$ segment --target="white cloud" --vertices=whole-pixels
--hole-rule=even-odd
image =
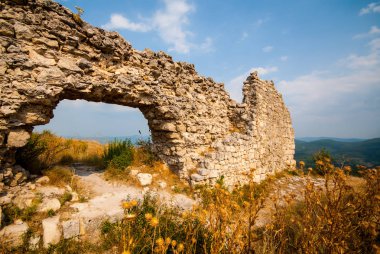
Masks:
[[[185,30],[184,25],[189,24],[188,14],[194,10],[194,6],[190,5],[186,0],[164,0],[165,6],[164,10],[158,10],[154,15],[152,21],[154,26],[157,30],[161,38],[166,42],[173,46],[168,50],[172,50],[181,53],[188,53],[190,50],[191,44],[188,40],[188,36],[190,32]]]
[[[94,102],[83,100],[64,100],[60,102],[60,105],[65,107],[66,108],[70,109],[71,108],[77,110],[82,110],[86,109],[87,110],[91,110],[97,112],[111,112],[109,111],[117,112],[138,111],[139,109],[126,106],[124,106],[113,104],[102,103],[98,102]]]
[[[264,76],[271,73],[279,71],[277,70],[279,69],[275,66],[270,66],[268,67],[256,67],[252,68],[248,71],[234,78],[226,84],[226,90],[230,93],[230,97],[235,100],[239,102],[243,101],[242,100],[242,92],[243,82],[246,80],[250,73],[257,71],[259,75]]]
[[[280,60],[284,62],[288,60],[288,56],[282,56],[281,55]]]
[[[277,72],[278,70],[279,69],[275,66],[271,66],[273,67],[255,67],[250,70],[250,74],[252,72],[257,71],[259,75],[266,75],[270,73]]]
[[[380,39],[374,39],[369,44],[369,53],[366,55],[360,55],[352,54],[344,59],[339,61],[341,69],[335,72],[325,71],[315,71],[311,73],[297,77],[292,80],[285,80],[278,82],[278,88],[291,112],[297,136],[306,136],[312,133],[316,136],[351,136],[374,137],[380,135],[380,118],[378,114],[380,107],[380,102],[379,98],[380,90],[380,56],[378,50],[380,47]]]
[[[346,58],[339,61],[339,63],[349,68],[354,69],[367,68],[376,67],[376,65],[380,63],[380,38],[376,38],[376,39],[371,40],[368,45],[370,46],[370,51],[368,55],[363,55],[351,54]]]
[[[368,37],[375,36],[380,34],[380,28],[379,28],[376,26],[372,26],[368,32],[367,33],[355,35],[353,38],[355,39],[359,39]]]
[[[214,51],[213,42],[212,38],[211,37],[207,37],[202,44],[201,43],[199,47],[202,51],[206,52],[209,52]]]
[[[169,45],[170,45],[169,51],[174,51],[180,53],[189,53],[191,49],[195,49],[207,52],[213,51],[213,43],[212,38],[207,37],[204,42],[198,45],[190,42],[189,38],[193,33],[185,28],[190,23],[189,16],[190,13],[195,11],[195,7],[186,0],[162,0],[165,6],[155,12],[152,17],[146,18],[144,23],[138,23],[130,21],[129,19],[119,14],[112,14],[109,22],[103,26],[106,29],[125,29],[138,32],[144,32],[153,31],[157,32],[161,39]]]
[[[359,15],[363,15],[371,13],[380,13],[380,4],[379,2],[377,3],[371,3],[366,6],[366,7],[361,9],[359,13]]]
[[[111,14],[110,21],[102,27],[109,30],[114,29],[125,29],[138,32],[146,32],[152,29],[151,28],[146,24],[142,23],[138,23],[132,22],[131,21],[120,14]]]
[[[269,45],[262,48],[262,50],[263,52],[268,53],[272,51],[273,51],[274,48],[272,48],[274,47]]]
[[[262,19],[263,18],[256,20],[253,25],[255,28],[259,28],[260,27],[265,23],[270,20],[268,19],[270,18],[266,18]]]

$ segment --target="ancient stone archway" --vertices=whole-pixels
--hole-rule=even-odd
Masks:
[[[252,73],[245,82],[243,90],[244,96],[243,103],[239,104],[232,100],[224,89],[224,85],[198,75],[192,64],[181,62],[174,62],[171,57],[163,52],[156,53],[149,50],[137,51],[116,32],[108,32],[85,23],[70,11],[57,3],[46,0],[23,0],[15,1],[5,0],[0,3],[0,137],[0,165],[2,169],[14,165],[14,154],[17,148],[25,145],[34,126],[47,123],[52,117],[52,111],[61,99],[78,99],[122,105],[139,108],[147,120],[152,133],[154,145],[160,156],[180,177],[203,183],[212,182],[218,177],[223,175],[227,184],[247,181],[246,172],[253,168],[257,169],[255,174],[258,180],[275,171],[281,170],[294,163],[294,136],[289,113],[274,86],[273,82],[263,81],[258,78],[257,73]]]

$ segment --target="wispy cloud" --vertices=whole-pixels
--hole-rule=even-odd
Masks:
[[[270,19],[268,18],[261,18],[257,20],[256,20],[253,25],[255,28],[259,28],[260,27]]]
[[[146,24],[142,23],[138,23],[132,22],[128,19],[123,16],[123,15],[114,13],[116,14],[111,14],[110,21],[102,27],[109,30],[114,29],[125,29],[138,32],[146,32],[152,29],[151,28],[151,27]]]
[[[297,77],[292,80],[283,80],[278,83],[278,88],[282,94],[291,112],[297,136],[304,136],[313,133],[315,135],[376,137],[380,135],[380,119],[378,113],[380,106],[380,101],[378,96],[380,93],[380,56],[378,50],[380,47],[380,39],[374,39],[369,44],[369,53],[365,55],[360,55],[352,54],[342,60],[337,61],[341,68],[339,72],[321,71],[314,71],[308,74]],[[331,128],[332,123],[335,127]]]
[[[108,23],[103,26],[106,29],[124,29],[137,32],[142,32],[155,31],[164,42],[170,45],[169,50],[184,54],[189,53],[191,49],[196,49],[208,52],[212,51],[213,42],[211,37],[207,37],[204,42],[200,44],[192,43],[189,38],[193,34],[185,27],[190,24],[189,15],[195,11],[195,7],[186,0],[163,0],[164,7],[155,12],[152,17],[146,18],[144,22],[134,22],[120,14],[112,14]]]
[[[207,37],[204,41],[204,42],[200,44],[199,48],[204,52],[210,52],[214,51],[213,40],[211,37]]]
[[[362,34],[358,34],[353,37],[355,39],[359,39],[375,36],[380,34],[380,28],[379,28],[376,26],[372,26],[368,32]]]
[[[71,109],[80,110],[91,110],[95,112],[107,112],[111,111],[116,112],[139,111],[137,108],[135,108],[130,107],[113,104],[110,104],[94,102],[83,100],[64,100],[60,103],[62,104],[67,108]]]
[[[339,64],[343,65],[351,69],[370,68],[376,67],[380,62],[380,38],[378,38],[371,40],[368,44],[368,45],[370,49],[368,54],[367,55],[363,55],[351,54],[347,57],[346,58],[339,61]]]
[[[262,48],[262,50],[263,52],[268,53],[273,51],[274,47],[269,45]]]
[[[365,7],[360,10],[359,15],[363,15],[371,13],[380,13],[380,3],[378,2],[374,3],[376,2],[368,4],[366,7]]]
[[[283,63],[284,62],[288,60],[288,56],[281,56],[280,59]]]
[[[260,76],[264,76],[271,73],[276,72],[278,71],[278,67],[274,66],[270,66],[266,67],[254,67],[240,75],[237,76],[231,80],[226,84],[226,90],[230,93],[230,97],[235,100],[239,102],[243,101],[242,100],[242,91],[243,83],[249,75],[251,73],[255,71],[257,71]]]
[[[241,36],[240,41],[242,41],[246,39],[247,37],[248,39],[249,34],[247,32],[243,32]]]
[[[172,50],[181,53],[189,53],[192,44],[188,41],[188,35],[191,33],[185,29],[185,25],[189,24],[189,20],[188,16],[190,12],[194,11],[195,8],[185,0],[164,0],[165,6],[164,10],[159,10],[154,14],[153,19],[153,26],[157,29],[160,36],[163,40],[173,46],[168,50]]]

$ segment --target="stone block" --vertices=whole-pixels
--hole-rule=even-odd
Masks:
[[[22,244],[23,242],[22,236],[26,233],[29,228],[28,224],[24,222],[20,223],[22,224],[14,224],[4,227],[0,232],[0,240],[1,238],[3,244],[8,247],[16,247]]]
[[[147,173],[139,173],[138,175],[137,173],[137,178],[139,181],[139,182],[142,186],[146,186],[151,184],[153,179],[153,176],[151,174]]]
[[[46,249],[47,248],[52,244],[53,245],[58,243],[61,239],[61,235],[62,235],[59,221],[60,217],[59,215],[53,217],[42,220],[43,234],[43,245]]]
[[[25,146],[28,141],[30,137],[30,133],[24,130],[13,130],[15,131],[11,131],[8,135],[7,146],[10,147],[14,147],[16,148]]]
[[[63,237],[64,239],[68,239],[78,237],[80,234],[80,226],[79,219],[72,219],[70,220],[64,221],[61,223],[62,227]]]
[[[38,211],[41,212],[48,212],[49,210],[56,211],[60,209],[61,207],[60,201],[56,198],[51,198],[53,199],[48,198],[44,198],[42,202],[39,206]]]
[[[204,176],[194,173],[195,174],[191,174],[191,180],[194,180],[195,182],[199,182],[204,180],[205,178]]]

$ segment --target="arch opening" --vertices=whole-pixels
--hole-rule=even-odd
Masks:
[[[81,100],[61,100],[53,111],[51,118],[47,124],[34,126],[33,131],[29,140],[25,147],[18,148],[16,151],[16,163],[20,165],[33,174],[41,174],[43,170],[47,170],[52,168],[73,165],[85,165],[97,170],[101,170],[105,169],[111,164],[106,159],[105,155],[110,144],[114,144],[126,141],[133,146],[129,148],[133,155],[124,165],[135,165],[148,163],[152,164],[155,161],[146,162],[147,159],[158,161],[158,157],[152,153],[151,144],[150,132],[147,121],[139,109],[124,106]],[[125,171],[126,167],[118,169]]]
[[[83,139],[87,140],[91,139],[99,141],[101,143],[106,143],[114,139],[131,138],[134,142],[138,139],[146,139],[150,138],[150,132],[147,121],[139,109],[126,106],[81,100],[65,100],[59,102],[57,106],[53,111],[53,115],[48,124],[35,126],[34,131],[40,132],[44,130],[49,130],[61,137]]]

